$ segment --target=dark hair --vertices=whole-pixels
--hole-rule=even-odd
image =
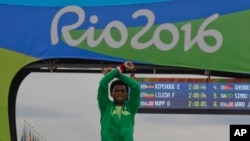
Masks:
[[[126,87],[126,91],[128,94],[128,87],[125,83],[118,79],[113,81],[112,81],[110,85],[110,92],[111,94],[113,90],[116,85],[124,85]]]

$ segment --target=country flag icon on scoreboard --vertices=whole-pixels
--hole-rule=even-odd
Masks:
[[[154,101],[141,101],[141,106],[152,107],[154,106]]]
[[[154,89],[154,84],[146,84],[146,88],[149,89]]]
[[[234,95],[231,93],[222,93],[221,92],[220,97],[226,99],[234,98]]]
[[[221,85],[221,90],[233,90],[233,85]]]
[[[142,92],[141,95],[142,98],[153,99],[154,97],[154,93],[148,93]]]
[[[234,102],[227,102],[226,108],[227,107],[231,108],[234,107]]]
[[[155,89],[154,84],[141,84],[141,89],[154,89],[154,87]]]

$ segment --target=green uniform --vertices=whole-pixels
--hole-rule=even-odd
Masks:
[[[120,73],[117,69],[115,69],[108,73],[101,79],[100,84],[98,90],[98,97],[97,95],[99,110],[100,108],[101,120],[100,118],[101,126],[101,141],[133,141],[134,123],[135,115],[137,112],[140,102],[140,88],[137,82],[129,77]],[[114,102],[109,100],[109,83],[116,77],[120,80],[122,81],[129,86],[130,90],[130,92],[129,97],[130,95],[129,101],[125,101],[123,104],[121,113],[120,118],[119,118],[115,108],[116,108]]]

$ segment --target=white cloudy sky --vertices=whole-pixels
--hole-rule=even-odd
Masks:
[[[28,121],[47,141],[81,141],[85,140],[94,141],[100,141],[100,135],[99,114],[96,97],[97,93],[97,89],[99,81],[103,75],[102,74],[58,73],[31,73],[24,79],[19,88],[17,96],[16,109],[16,118],[18,139],[19,141],[24,123],[24,119]],[[157,139],[157,141],[164,141],[168,140],[173,141],[192,141],[196,140],[209,141],[229,141],[229,124],[249,124],[250,120],[249,116],[243,115],[214,115],[170,114],[137,114],[136,119],[134,137],[135,141],[151,141]]]

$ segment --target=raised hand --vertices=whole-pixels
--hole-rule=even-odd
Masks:
[[[135,67],[134,68],[134,64],[130,61],[125,61],[127,62],[123,62],[125,63],[123,64],[126,70],[133,71]]]
[[[110,67],[105,68],[103,71],[104,76],[105,75],[113,69]]]

